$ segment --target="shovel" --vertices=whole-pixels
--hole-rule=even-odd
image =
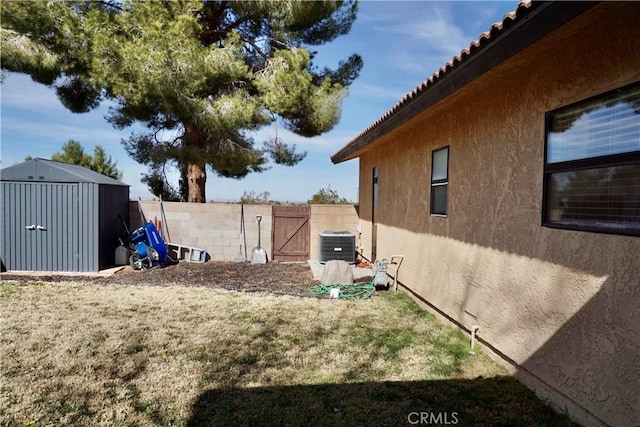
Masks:
[[[267,255],[265,250],[261,246],[261,227],[260,225],[262,217],[261,215],[257,215],[256,217],[258,224],[258,246],[253,248],[252,253],[251,264],[267,264]]]

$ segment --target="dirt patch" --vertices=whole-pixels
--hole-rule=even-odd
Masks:
[[[215,288],[247,292],[262,292],[300,296],[309,296],[308,288],[319,283],[313,276],[307,263],[281,263],[273,262],[266,264],[258,264],[227,262],[218,262],[196,263],[181,262],[179,264],[139,271],[135,271],[129,266],[109,277],[100,277],[57,275],[40,275],[36,276],[14,275],[7,273],[0,274],[0,279],[5,280],[55,282],[87,282],[106,285],[191,286]]]

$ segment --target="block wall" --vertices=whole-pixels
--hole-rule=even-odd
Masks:
[[[328,230],[335,230],[348,231],[352,233],[356,236],[356,247],[358,248],[360,243],[359,234],[359,221],[357,209],[354,205],[311,205],[310,224],[310,231],[311,235],[310,244],[310,259],[317,260],[319,252],[319,233]]]
[[[245,234],[240,233],[241,214],[242,209],[240,204],[225,204],[209,203],[203,204],[149,201],[130,201],[130,226],[132,230],[142,224],[142,215],[149,221],[159,220],[163,222],[162,226],[164,237],[167,242],[195,247],[206,250],[208,255],[207,259],[217,261],[231,261],[245,255],[250,261],[252,249],[258,245],[258,224],[256,216],[261,214],[260,233],[260,243],[267,253],[270,261],[272,257],[272,205],[243,205]],[[358,218],[356,208],[352,205],[311,205],[310,222],[310,259],[314,260],[318,258],[318,233],[327,230],[346,230],[356,235],[356,242],[358,246]]]

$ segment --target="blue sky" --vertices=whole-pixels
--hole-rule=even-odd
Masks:
[[[270,192],[270,199],[285,202],[304,202],[320,189],[330,187],[351,201],[357,201],[358,183],[358,159],[333,166],[330,156],[360,133],[452,58],[507,13],[515,9],[518,2],[451,1],[439,2],[363,1],[356,21],[350,33],[318,49],[316,60],[319,66],[333,66],[353,53],[358,53],[363,57],[364,67],[359,77],[351,86],[342,106],[342,120],[332,131],[314,138],[303,138],[278,128],[278,135],[309,154],[295,167],[273,166],[270,170],[238,180],[217,177],[209,170],[206,189],[207,201],[238,201],[244,192]],[[147,169],[128,157],[120,141],[131,133],[132,129],[117,130],[105,121],[106,105],[85,114],[72,114],[61,105],[51,88],[33,82],[25,75],[7,73],[0,87],[0,156],[2,169],[20,162],[27,156],[48,158],[70,139],[78,140],[90,153],[95,145],[101,145],[118,163],[118,168],[124,172],[123,181],[131,186],[131,198],[149,199],[153,197],[139,178]],[[257,133],[255,140],[259,142],[275,135],[274,127],[267,127]]]

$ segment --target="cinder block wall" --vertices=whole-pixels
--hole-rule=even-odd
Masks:
[[[360,248],[360,242],[358,228],[359,220],[357,210],[354,205],[323,205],[316,204],[311,205],[310,222],[310,259],[317,260],[319,256],[319,233],[328,230],[343,230],[353,233],[356,237],[356,248]]]
[[[245,254],[245,236],[247,260],[250,260],[252,249],[258,245],[258,224],[255,215],[261,215],[261,245],[266,251],[270,261],[272,257],[272,205],[244,205],[244,220],[246,235],[240,234],[241,205],[209,203],[204,204],[167,202],[147,201],[130,201],[130,228],[134,229],[142,224],[139,205],[147,221],[161,220],[168,228],[168,236],[165,232],[165,240],[172,243],[190,246],[206,250],[210,260],[219,261],[231,261]],[[327,230],[345,230],[356,234],[356,245],[359,246],[358,229],[359,220],[356,208],[352,205],[311,205],[310,222],[310,260],[318,259],[318,233]],[[161,205],[164,211],[164,219],[161,210]]]
[[[191,203],[163,202],[164,215],[169,234],[164,236],[168,242],[200,248],[207,251],[208,259],[216,261],[225,260],[235,260],[240,254],[245,255],[245,236],[247,257],[250,261],[252,249],[258,245],[258,224],[256,216],[261,215],[261,245],[266,251],[270,260],[272,251],[271,233],[272,227],[272,210],[270,205],[244,205],[244,223],[246,236],[240,233],[241,205],[237,204],[223,204],[209,203],[203,204]],[[160,202],[150,201],[131,201],[130,206],[131,227],[135,228],[141,224],[138,208],[139,202],[147,221],[162,220]]]

